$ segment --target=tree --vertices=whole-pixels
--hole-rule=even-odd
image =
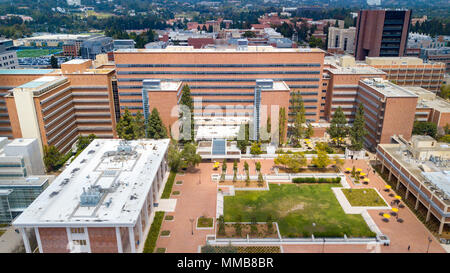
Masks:
[[[80,135],[78,138],[77,145],[76,143],[77,149],[77,153],[80,152],[86,148],[96,137],[96,135],[94,134],[89,134],[88,136],[84,136]]]
[[[315,36],[311,36],[309,42],[309,46],[312,48],[321,48],[323,47],[323,43],[322,39],[314,37]]]
[[[304,129],[303,124],[306,123],[305,112],[305,110],[303,100],[301,96],[300,95],[298,99],[293,98],[299,104],[294,108],[298,109],[297,112],[292,129],[293,141],[294,146],[296,146],[299,144],[299,140],[303,137],[304,133]]]
[[[132,123],[133,131],[134,136],[133,139],[141,139],[145,137],[145,122],[143,114],[139,111],[138,111]]]
[[[317,150],[317,154],[310,162],[318,168],[324,168],[328,166],[331,162],[328,155],[325,151],[321,150]]]
[[[55,58],[53,54],[50,59],[50,64],[52,68],[59,68],[58,63],[58,61],[56,57]]]
[[[359,104],[352,127],[350,129],[349,133],[351,141],[351,148],[356,151],[360,150],[363,148],[364,138],[368,133],[366,128],[365,127],[364,108],[362,104]]]
[[[190,140],[194,139],[194,127],[193,108],[193,102],[189,86],[188,85],[184,85],[182,91],[182,93],[180,101],[180,105],[183,105],[189,109],[190,113],[190,119],[189,121],[185,119],[184,118],[184,122],[190,122],[190,127],[191,133]],[[183,115],[183,112],[180,112],[180,119]]]
[[[154,107],[148,121],[147,132],[147,137],[150,138],[156,139],[167,138],[167,132],[166,128],[162,122],[161,118],[160,118],[158,110]]]
[[[261,163],[258,161],[256,161],[255,164],[255,168],[257,172],[260,172],[261,168]]]
[[[341,168],[344,164],[344,160],[338,157],[340,156],[336,155],[335,155],[333,159],[334,163],[334,164],[337,168]]]
[[[218,234],[224,236],[225,234],[225,225],[224,216],[222,215],[220,215],[218,219]]]
[[[176,172],[178,171],[181,165],[182,159],[181,153],[178,148],[175,140],[171,140],[169,147],[168,154],[168,164],[171,170],[171,171]]]
[[[262,154],[261,145],[261,143],[259,142],[254,142],[251,147],[250,149],[250,153],[254,155],[257,155]]]
[[[241,153],[245,153],[246,148],[249,144],[249,124],[247,123],[245,124],[241,124],[240,127],[239,134],[238,132],[237,146],[241,151]]]
[[[280,145],[285,143],[285,139],[286,123],[286,111],[284,107],[281,107],[279,111],[279,141]]]
[[[133,117],[129,111],[127,107],[124,113],[122,114],[118,123],[117,124],[116,130],[118,135],[120,139],[130,140],[134,139],[135,134],[134,133],[135,126],[133,124]]]
[[[435,123],[431,122],[414,121],[413,129],[412,134],[417,135],[426,135],[436,138],[437,130],[437,126]]]
[[[211,33],[213,32],[213,27],[214,26],[210,25],[208,27],[208,32]]]
[[[346,127],[347,121],[341,107],[339,106],[333,115],[329,128],[327,128],[327,132],[330,136],[332,139],[336,139],[336,142],[339,147],[341,146],[343,139],[347,136],[348,132],[347,125]]]
[[[201,161],[202,160],[201,156],[196,153],[196,148],[195,144],[191,143],[186,143],[183,148],[181,155],[182,160],[181,164],[183,168],[189,168],[197,166]]]
[[[44,159],[43,157],[44,164],[48,172],[50,172],[56,170],[56,168],[62,157],[62,154],[58,151],[56,147],[52,145],[50,146],[46,146],[48,145],[44,146]]]
[[[308,122],[307,127],[304,134],[306,138],[309,138],[313,136],[314,132],[312,125],[309,123]]]
[[[440,92],[437,94],[441,97],[447,100],[450,99],[450,84],[445,84],[447,85],[442,85],[440,89]]]
[[[247,38],[255,38],[256,36],[255,32],[251,31],[245,31],[243,35],[242,36],[242,37]]]

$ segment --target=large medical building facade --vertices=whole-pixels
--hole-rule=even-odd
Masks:
[[[169,47],[165,49],[140,49],[120,50],[114,51],[121,111],[127,108],[132,112],[143,111],[142,92],[144,80],[153,79],[178,81],[190,86],[191,92],[195,102],[201,100],[202,105],[194,111],[195,114],[213,109],[225,111],[226,106],[236,106],[232,110],[235,114],[244,116],[253,112],[256,82],[257,79],[269,79],[275,81],[284,81],[290,89],[290,100],[295,99],[297,95],[302,95],[305,106],[307,119],[312,122],[316,122],[322,118],[319,113],[324,107],[322,96],[322,86],[324,51],[317,49],[281,49],[268,46],[251,46],[240,48],[195,49],[191,47]],[[148,106],[152,108],[161,105],[162,101],[155,101]],[[286,109],[292,120],[296,109]],[[290,102],[276,101],[289,108]]]

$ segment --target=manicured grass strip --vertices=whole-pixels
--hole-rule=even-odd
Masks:
[[[373,189],[342,189],[342,191],[351,205],[354,206],[387,206],[387,205],[377,192]]]
[[[167,215],[166,217],[165,215],[165,220],[168,220],[169,221],[174,219],[174,216],[172,215]]]
[[[202,228],[208,227],[212,227],[213,225],[213,218],[199,217],[198,220],[197,227]]]
[[[170,231],[169,230],[165,230],[161,232],[161,236],[169,236],[170,235]]]
[[[170,195],[172,191],[172,189],[174,182],[176,174],[176,172],[171,172],[165,185],[165,187],[161,197],[161,199],[166,199],[170,198]]]
[[[158,237],[161,227],[162,222],[164,217],[164,212],[159,211],[155,213],[155,216],[150,228],[148,235],[145,242],[143,253],[153,253],[155,248]]]
[[[7,230],[0,230],[0,236],[2,236],[6,231]]]

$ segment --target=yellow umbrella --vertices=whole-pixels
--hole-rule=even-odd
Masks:
[[[368,182],[371,180],[368,178],[364,178],[363,181]]]
[[[358,168],[357,167],[356,172],[362,172],[362,169]]]
[[[362,173],[361,171],[360,176],[365,176],[367,174],[363,172]]]
[[[349,168],[344,169],[347,171],[351,171],[353,169]]]
[[[393,188],[389,185],[385,185],[385,188],[389,189]]]
[[[401,197],[401,196],[396,195],[395,198],[399,200],[403,199]]]
[[[398,212],[400,210],[397,208],[392,208],[393,213],[394,212]]]
[[[383,213],[383,217],[388,219],[392,216],[390,215],[385,213],[384,215]]]

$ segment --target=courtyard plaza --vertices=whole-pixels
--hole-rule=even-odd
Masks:
[[[180,195],[171,195],[171,198],[177,198],[177,204],[174,212],[169,212],[165,215],[174,215],[173,221],[163,221],[161,231],[170,230],[170,237],[159,237],[156,244],[156,248],[165,248],[167,253],[192,253],[198,252],[200,246],[205,245],[207,236],[216,234],[213,229],[196,229],[196,219],[202,216],[215,217],[217,201],[217,183],[211,180],[211,174],[220,174],[222,165],[215,171],[213,162],[203,162],[193,170],[177,174],[175,181],[183,181],[181,185],[174,184],[172,191],[180,191]],[[388,236],[390,240],[390,246],[382,246],[377,247],[372,244],[363,245],[359,244],[286,244],[281,245],[283,252],[304,253],[351,253],[392,252],[396,253],[407,252],[417,252],[444,253],[444,249],[426,228],[406,206],[399,209],[399,218],[404,219],[403,223],[396,222],[395,217],[390,217],[389,222],[384,222],[380,212],[389,213],[391,211],[374,209],[368,211],[370,215],[382,233]],[[346,174],[348,183],[351,188],[375,188],[389,204],[396,198],[389,196],[392,191],[384,191],[386,184],[378,174],[373,172],[368,160],[345,160],[342,170],[353,167],[362,169],[369,181],[367,185],[360,183],[356,185],[349,180],[351,174]],[[238,162],[238,174],[244,174],[244,161],[248,162],[251,175],[256,175],[255,162],[261,162],[261,173],[266,174],[273,174],[274,159],[248,159]],[[233,162],[227,162],[227,174],[233,174]],[[428,237],[432,238],[432,243],[428,242]]]

